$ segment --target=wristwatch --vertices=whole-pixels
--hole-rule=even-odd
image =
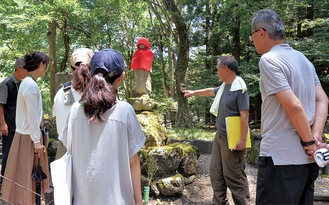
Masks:
[[[306,142],[302,141],[302,138],[301,141],[302,146],[308,146],[313,145],[317,142],[316,141],[314,138],[310,141]]]

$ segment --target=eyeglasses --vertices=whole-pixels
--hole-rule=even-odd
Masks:
[[[253,42],[253,38],[252,35],[257,32],[261,30],[262,29],[264,31],[266,31],[266,29],[262,28],[260,28],[252,32],[249,36],[249,41],[252,42]]]

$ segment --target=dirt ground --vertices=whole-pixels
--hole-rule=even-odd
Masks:
[[[202,154],[199,159],[199,168],[198,173],[192,184],[187,185],[183,191],[182,195],[173,197],[165,197],[157,198],[151,195],[149,200],[148,205],[210,205],[212,198],[212,190],[210,182],[209,172],[210,154]],[[246,166],[246,172],[248,176],[250,193],[251,193],[251,200],[250,204],[255,204],[256,186],[257,168],[249,165]],[[328,176],[321,176],[321,174],[315,183],[315,189],[316,195],[324,195],[329,197],[329,180]],[[329,201],[314,201],[314,205],[320,205],[329,204]],[[229,191],[228,192],[228,196],[230,204],[234,204]]]
[[[210,154],[202,154],[198,160],[199,164],[198,174],[191,184],[187,185],[181,195],[173,197],[163,197],[157,198],[151,194],[150,199],[147,205],[211,205],[212,194],[212,190],[210,182],[209,172]],[[314,201],[314,205],[322,205],[329,204],[329,176],[324,175],[320,175],[315,183],[315,196],[322,196],[328,201]],[[251,200],[250,205],[255,204],[256,186],[257,168],[249,165],[247,165],[246,170],[249,182],[249,187],[251,196]],[[229,191],[228,192],[228,196],[230,204],[234,204]],[[0,196],[0,205],[8,204],[2,201]],[[44,205],[44,200],[41,204]]]

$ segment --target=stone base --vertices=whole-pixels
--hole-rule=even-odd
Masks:
[[[131,102],[134,109],[134,110],[139,111],[148,111],[152,110],[154,106],[154,101],[149,98],[143,98],[143,95],[142,97],[136,98],[131,98]]]

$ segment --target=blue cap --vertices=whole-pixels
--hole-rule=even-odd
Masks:
[[[109,78],[110,79],[110,83],[113,83],[114,80],[120,76],[125,69],[125,64],[124,59],[120,52],[117,51],[113,49],[104,49],[95,53],[92,58],[90,62],[90,72],[92,76],[93,76],[99,73],[102,73],[105,78]]]

